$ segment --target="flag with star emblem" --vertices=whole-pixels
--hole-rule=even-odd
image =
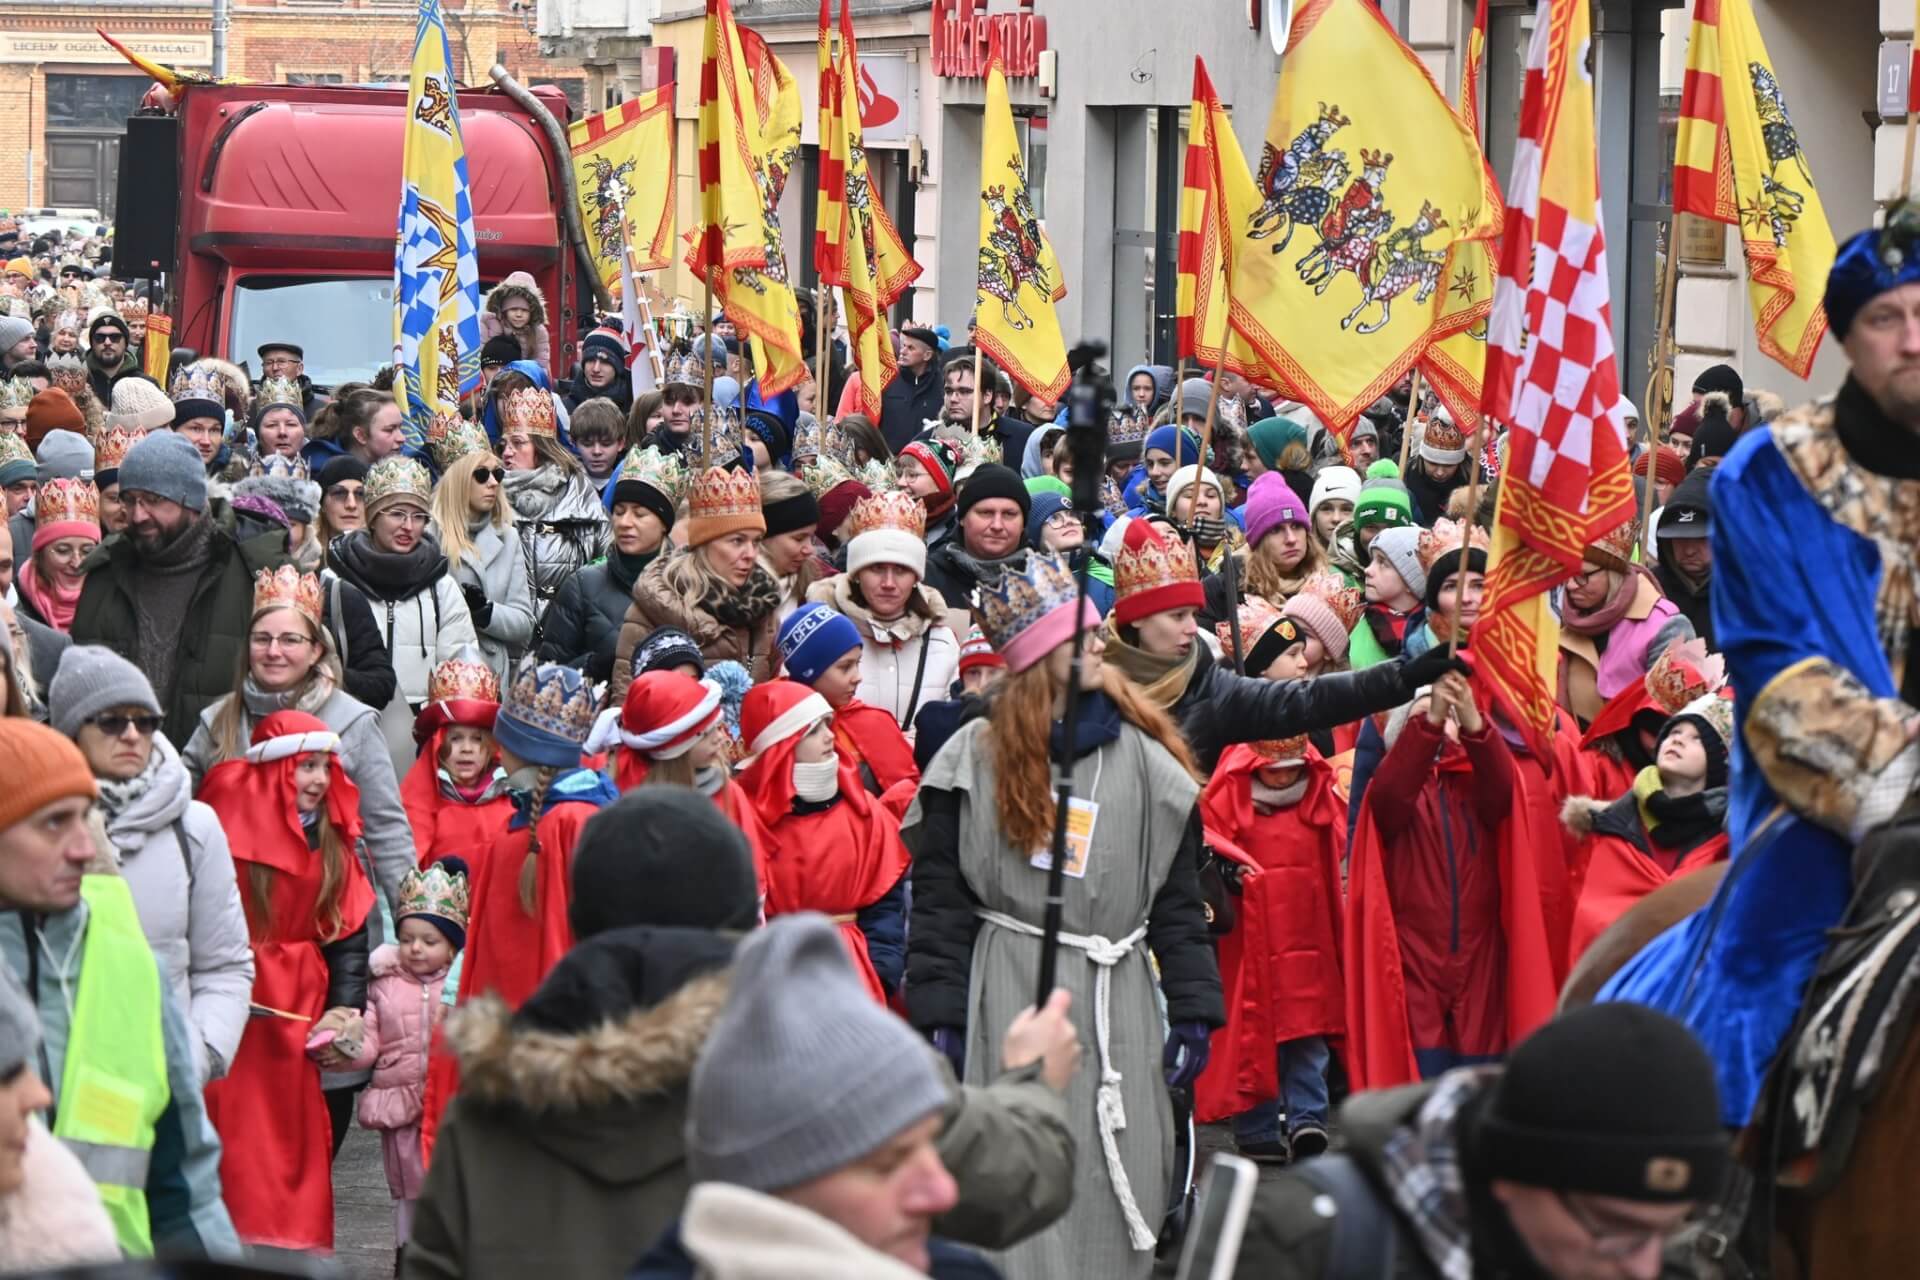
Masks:
[[[1821,298],[1837,248],[1790,114],[1784,90],[1776,77],[1748,0],[1696,0],[1677,130],[1673,188],[1675,209],[1736,226],[1741,237],[1758,345],[1762,351],[1801,378],[1806,378],[1828,325]]]
[[[420,445],[435,414],[458,412],[462,393],[478,385],[480,290],[468,162],[460,129],[450,51],[439,0],[420,0],[409,86],[395,261],[395,394],[406,415],[408,443]]]

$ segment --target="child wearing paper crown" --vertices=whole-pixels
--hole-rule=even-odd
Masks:
[[[465,943],[469,911],[468,870],[463,860],[449,855],[425,870],[405,873],[396,920],[397,941],[377,947],[370,958],[372,981],[365,1013],[358,1027],[349,1026],[349,1038],[358,1032],[362,1047],[352,1063],[356,1069],[373,1068],[372,1082],[359,1099],[358,1114],[361,1126],[382,1132],[384,1164],[393,1201],[396,1249],[404,1245],[410,1234],[414,1206],[426,1177],[420,1131],[431,1042],[446,1009],[440,997],[454,959]]]
[[[477,649],[470,649],[436,666],[429,681],[429,700],[417,714],[413,733],[420,752],[401,783],[401,794],[422,868],[451,853],[472,864],[484,855],[496,837],[504,833],[514,811],[493,730],[501,699],[498,681]]]

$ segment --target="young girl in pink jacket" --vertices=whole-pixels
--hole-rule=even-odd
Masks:
[[[464,944],[469,917],[469,889],[466,863],[450,855],[422,871],[408,871],[403,878],[396,921],[397,941],[375,949],[370,960],[372,979],[354,1067],[373,1067],[373,1077],[357,1106],[361,1125],[382,1132],[385,1169],[394,1203],[396,1250],[409,1238],[414,1205],[424,1181],[420,1128],[430,1046],[444,1007],[440,996],[453,960]]]

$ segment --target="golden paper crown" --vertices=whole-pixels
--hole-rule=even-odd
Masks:
[[[301,387],[297,380],[270,376],[262,381],[256,403],[260,407],[284,406],[303,410],[305,398]]]
[[[643,449],[636,447],[629,450],[622,459],[616,482],[633,482],[645,485],[664,496],[670,504],[677,505],[687,493],[691,473],[679,452],[661,450],[653,445]]]
[[[1338,619],[1342,628],[1350,632],[1359,621],[1366,607],[1363,588],[1349,585],[1339,573],[1323,570],[1312,574],[1302,585],[1298,593],[1314,596],[1329,607]]]
[[[1454,451],[1464,450],[1466,446],[1465,436],[1444,409],[1439,409],[1426,419],[1422,439],[1423,443],[1437,450]]]
[[[224,377],[210,364],[204,361],[183,367],[175,376],[169,394],[176,404],[190,400],[205,401],[224,406],[226,402],[226,383]]]
[[[254,616],[270,609],[291,608],[302,614],[318,628],[322,625],[322,593],[318,577],[312,574],[303,574],[291,565],[284,565],[274,570],[260,570],[255,579],[253,603]]]
[[[796,463],[803,458],[810,459],[818,457],[821,450],[822,433],[818,419],[810,417],[798,423],[794,431],[791,454]]]
[[[1199,577],[1192,550],[1183,543],[1170,542],[1162,535],[1141,539],[1137,547],[1128,546],[1124,540],[1115,555],[1113,567],[1116,599],[1124,599],[1138,593],[1186,583],[1199,583]]]
[[[52,326],[53,330],[69,329],[77,332],[85,328],[86,322],[86,315],[83,310],[75,309],[60,310],[54,317]]]
[[[41,485],[35,497],[35,520],[38,528],[45,529],[55,524],[68,523],[98,524],[98,497],[90,480],[54,478]]]
[[[855,479],[850,470],[836,458],[824,452],[800,468],[800,476],[817,499],[843,483]]]
[[[490,452],[492,447],[484,430],[458,414],[443,411],[435,414],[429,425],[425,439],[426,447],[443,473],[462,458],[476,452]]]
[[[456,657],[439,663],[430,674],[428,702],[467,700],[499,703],[501,690],[498,677],[486,663],[476,658]]]
[[[1270,628],[1279,622],[1286,621],[1281,613],[1262,598],[1250,597],[1241,602],[1237,611],[1237,619],[1242,653],[1250,653]],[[1222,621],[1215,625],[1215,633],[1224,645],[1231,647],[1233,642],[1234,622]],[[1289,626],[1296,626],[1289,621]]]
[[[1293,763],[1304,763],[1307,759],[1310,742],[1307,735],[1302,734],[1280,739],[1261,740],[1251,744],[1253,751],[1270,764]]]
[[[1668,715],[1673,715],[1690,702],[1706,694],[1718,692],[1726,683],[1724,660],[1720,655],[1710,653],[1704,640],[1696,637],[1685,641],[1673,641],[1651,666],[1645,678],[1645,690]]]
[[[90,390],[86,365],[82,359],[72,354],[57,354],[49,356],[46,362],[51,385],[58,387],[72,396],[82,388]]]
[[[1429,529],[1422,530],[1417,540],[1415,552],[1422,569],[1428,572],[1443,555],[1461,550],[1463,535],[1467,537],[1469,549],[1485,552],[1489,545],[1488,533],[1478,525],[1466,526],[1443,516]]]
[[[149,434],[145,428],[130,430],[115,425],[99,434],[95,442],[95,473],[107,470],[120,468],[129,449]]]
[[[0,433],[0,464],[15,461],[35,462],[32,452],[23,437],[14,432]]]
[[[0,378],[0,409],[9,408],[27,408],[36,393],[31,382],[20,378]]]
[[[1585,549],[1585,559],[1617,572],[1631,572],[1633,551],[1638,539],[1639,526],[1637,518],[1632,518],[1608,531]]]
[[[553,400],[549,393],[537,387],[523,387],[510,392],[500,405],[500,416],[503,432],[523,432],[533,435],[557,436],[557,425]]]
[[[415,459],[395,454],[382,459],[368,470],[364,482],[364,503],[369,512],[381,501],[402,498],[416,499],[423,510],[430,506],[433,485],[427,469]]]
[[[470,894],[467,874],[457,872],[450,874],[442,863],[436,862],[423,870],[411,869],[403,874],[396,921],[411,916],[428,916],[442,918],[463,930],[468,926],[470,912]]]
[[[689,514],[695,520],[753,515],[762,511],[758,482],[751,472],[717,467],[707,469],[693,478],[690,489]]]
[[[875,493],[858,501],[851,510],[838,535],[844,543],[863,533],[879,530],[897,530],[909,534],[916,540],[925,538],[925,510],[919,499],[903,490],[893,489]]]

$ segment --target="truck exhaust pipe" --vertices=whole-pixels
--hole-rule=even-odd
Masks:
[[[516,81],[502,64],[494,63],[489,73],[492,80],[507,97],[526,111],[542,129],[558,158],[564,197],[564,222],[567,234],[582,271],[592,290],[596,305],[602,312],[612,311],[613,305],[611,295],[601,278],[599,269],[590,252],[579,216],[579,201],[576,181],[569,160],[570,150],[564,132],[558,122],[530,91]]]

